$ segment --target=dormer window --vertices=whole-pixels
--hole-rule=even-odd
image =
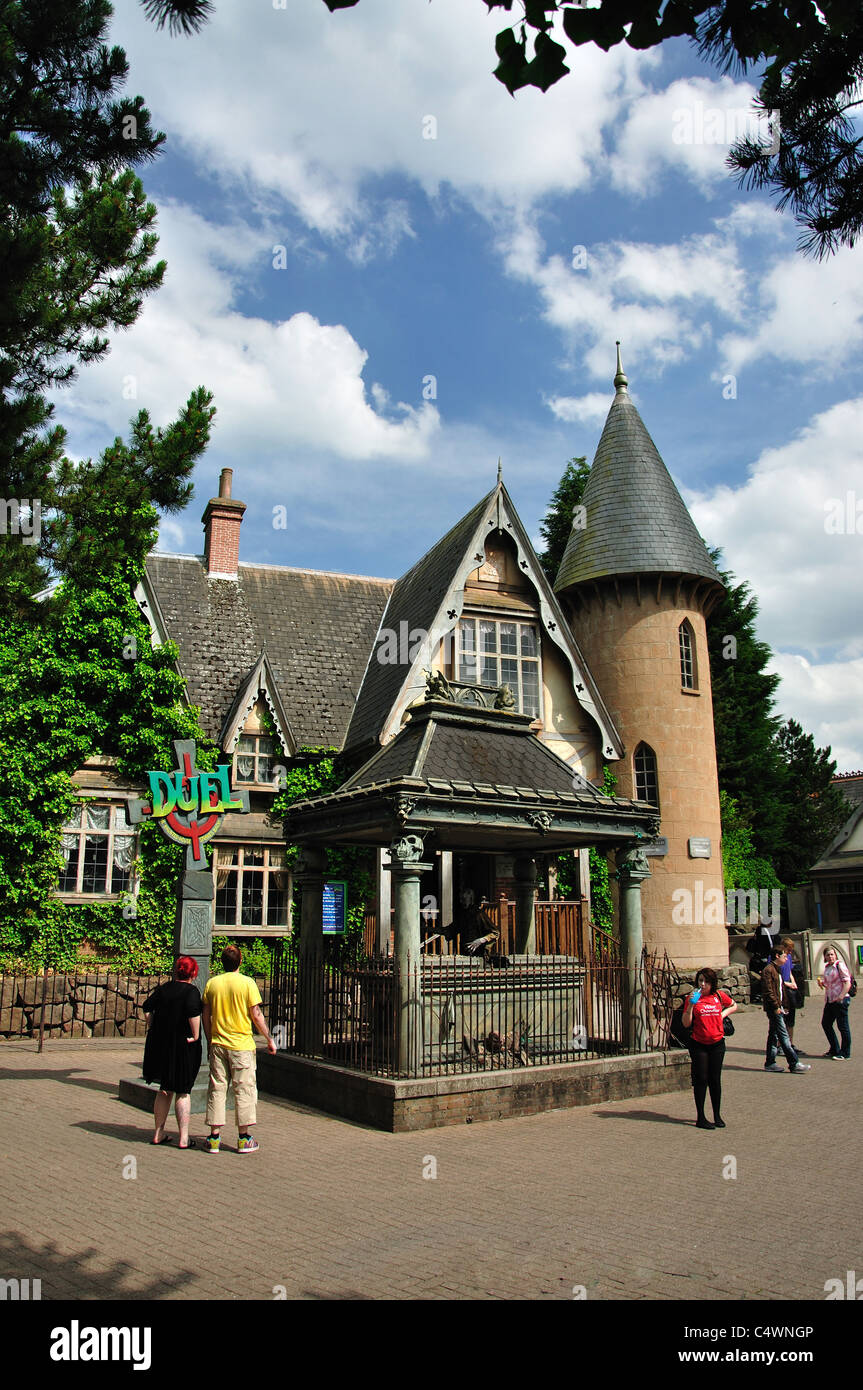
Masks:
[[[538,629],[532,623],[478,616],[463,618],[459,624],[458,661],[456,678],[459,682],[495,688],[506,683],[512,691],[519,711],[537,717],[540,713],[540,673]]]
[[[695,634],[692,627],[688,620],[684,620],[679,627],[679,645],[682,689],[694,691],[698,689]]]
[[[245,733],[239,736],[234,761],[234,780],[241,785],[272,785],[274,778],[274,768],[279,761],[279,752],[277,740],[270,735]]]

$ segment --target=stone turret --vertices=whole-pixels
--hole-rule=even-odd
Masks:
[[[626,746],[624,757],[610,765],[618,780],[617,794],[659,801],[662,837],[649,859],[652,877],[643,886],[644,933],[647,946],[663,948],[681,965],[727,965],[718,787],[710,674],[705,618],[723,591],[721,579],[674,483],[631,398],[618,346],[616,390],[583,496],[585,516],[576,518],[554,587],[569,613],[571,626]]]

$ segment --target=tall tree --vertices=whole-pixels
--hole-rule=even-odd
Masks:
[[[545,515],[540,524],[540,533],[547,546],[538,557],[543,568],[553,586],[573,527],[575,509],[581,502],[590,469],[585,456],[569,459],[557,488],[551,498]]]
[[[790,718],[779,731],[776,740],[776,749],[782,771],[784,819],[782,843],[774,859],[778,873],[783,882],[791,886],[808,879],[810,868],[848,817],[848,803],[839,788],[830,784],[837,768],[829,747],[817,749],[812,735],[805,733],[797,721]]]
[[[33,951],[57,961],[70,955],[81,936],[119,942],[130,934],[116,902],[84,913],[65,908],[56,897],[61,827],[78,801],[71,776],[94,751],[115,758],[122,774],[143,782],[146,770],[169,757],[172,737],[193,737],[206,744],[194,711],[185,707],[174,645],[152,646],[149,629],[132,596],[155,538],[159,510],[178,510],[191,494],[190,473],[207,443],[213,411],[209,394],[199,387],[170,428],[156,431],[144,411],[133,422],[129,444],[117,439],[96,461],[88,460],[66,475],[61,491],[65,522],[56,562],[62,577],[56,593],[42,604],[44,620],[38,625],[13,614],[0,634],[0,743],[4,750],[5,795],[0,801],[0,950],[17,956]],[[171,917],[169,900],[177,865],[156,850],[159,891],[150,906],[152,945],[165,949]]]
[[[154,209],[132,167],[152,160],[165,138],[153,129],[142,98],[120,95],[128,71],[124,53],[103,43],[112,10],[107,0],[0,0],[0,325],[0,494],[26,510],[37,502],[48,519],[25,545],[20,536],[7,534],[0,541],[0,616],[26,609],[53,558],[55,529],[50,518],[58,503],[55,485],[66,433],[54,423],[46,392],[73,380],[78,364],[100,359],[108,351],[108,331],[134,323],[145,296],[161,283],[165,263],[155,261]],[[29,605],[31,621],[39,610]]]
[[[774,712],[775,694],[780,682],[779,676],[766,670],[772,656],[771,647],[756,636],[758,602],[747,582],[736,582],[734,574],[721,570],[721,551],[709,550],[726,586],[721,600],[711,612],[707,626],[719,784],[735,804],[737,815],[751,830],[756,853],[767,858],[777,853],[782,843],[784,810],[781,793],[781,773],[774,744],[781,720]]]

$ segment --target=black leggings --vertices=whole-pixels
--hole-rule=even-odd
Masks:
[[[691,1059],[691,1082],[693,1088],[698,1118],[703,1118],[705,1099],[708,1088],[715,1118],[721,1117],[721,1073],[726,1047],[724,1040],[710,1044],[704,1044],[691,1041],[689,1047]]]

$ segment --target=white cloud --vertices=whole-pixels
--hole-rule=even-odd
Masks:
[[[841,744],[845,761],[863,760],[863,659],[863,612],[860,601],[860,578],[863,567],[863,514],[856,531],[849,528],[847,498],[863,503],[863,397],[839,403],[817,416],[787,444],[762,452],[741,488],[721,487],[708,495],[688,495],[687,502],[700,533],[723,549],[725,566],[750,583],[759,603],[758,634],[774,648],[783,685],[779,701],[784,712],[820,728],[819,740]]]
[[[171,266],[162,290],[147,303],[132,331],[115,336],[110,356],[103,363],[82,370],[76,386],[58,397],[58,411],[75,426],[88,430],[103,442],[106,431],[125,431],[129,416],[145,405],[159,424],[169,421],[194,387],[204,382],[214,393],[217,411],[214,440],[222,448],[280,457],[293,448],[325,450],[348,459],[397,458],[408,463],[425,457],[440,424],[436,408],[427,402],[391,404],[383,385],[372,383],[367,394],[363,374],[368,355],[344,326],[323,324],[303,311],[279,323],[238,313],[233,306],[242,273],[262,251],[262,236],[234,226],[216,227],[186,208],[164,203],[160,216],[160,248]]]
[[[604,166],[603,130],[616,122],[621,106],[644,91],[639,75],[658,65],[660,56],[619,47],[604,55],[591,45],[569,54],[570,75],[545,94],[526,88],[514,100],[492,76],[495,34],[501,18],[463,0],[394,5],[391,0],[365,0],[355,9],[329,14],[322,3],[291,4],[286,11],[263,5],[218,5],[210,23],[192,40],[173,39],[147,22],[136,0],[118,0],[111,38],[127,47],[132,60],[131,82],[143,91],[155,119],[202,173],[255,190],[257,196],[287,202],[311,229],[342,242],[358,260],[390,247],[411,228],[407,208],[397,199],[371,190],[371,181],[395,174],[404,175],[434,197],[447,187],[479,204],[489,200],[519,207],[544,196],[585,187]]]
[[[613,184],[627,194],[641,196],[656,192],[659,179],[666,168],[685,174],[700,191],[708,194],[730,178],[724,161],[733,142],[750,129],[756,139],[760,133],[751,115],[754,89],[749,83],[735,83],[728,77],[715,80],[697,77],[676,80],[663,90],[645,92],[630,104],[609,164]]]
[[[803,259],[799,253],[786,255],[752,285],[759,304],[752,315],[754,325],[744,333],[731,333],[719,344],[728,368],[735,373],[751,363],[770,357],[788,362],[836,366],[863,343],[863,264],[858,249],[844,248],[822,263]]]
[[[739,259],[735,221],[729,218],[717,223],[715,231],[686,238],[677,244],[657,245],[619,241],[574,248],[568,257],[547,253],[534,219],[525,214],[505,225],[499,224],[499,248],[509,275],[537,287],[546,320],[561,331],[594,377],[608,378],[614,339],[622,339],[626,358],[636,358],[656,371],[683,360],[712,335],[712,315],[718,312],[735,319],[741,313],[747,284]]]
[[[818,747],[830,746],[839,772],[858,770],[863,764],[863,658],[845,662],[810,663],[804,656],[785,653],[776,653],[770,668],[781,676],[782,683],[778,693],[778,709],[784,719],[794,718],[812,735]]]
[[[559,396],[548,399],[546,403],[556,417],[562,421],[569,423],[603,424],[608,414],[611,399],[608,392],[593,392],[580,397],[565,397]]]

